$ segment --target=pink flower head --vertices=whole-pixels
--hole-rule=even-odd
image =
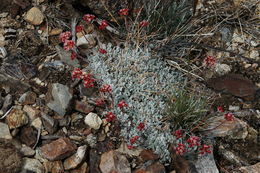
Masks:
[[[112,89],[111,85],[107,84],[103,85],[100,89],[100,92],[111,92],[112,90]]]
[[[72,72],[72,79],[77,79],[75,78],[80,79],[83,73],[82,72],[79,68],[75,68]]]
[[[199,154],[204,155],[202,154],[208,153],[212,153],[211,149],[210,151],[211,146],[203,144],[199,150],[200,150]]]
[[[199,139],[200,141],[200,138],[196,136],[190,136],[188,140],[187,139],[187,143],[189,143],[189,147],[200,146]]]
[[[112,112],[108,112],[106,115],[106,121],[109,122],[114,121],[116,117]]]
[[[108,22],[105,20],[103,20],[99,26],[99,29],[102,30],[103,30],[108,26]]]
[[[128,104],[123,100],[118,103],[118,107],[121,109],[128,106]]]
[[[103,106],[105,103],[103,99],[97,99],[95,102],[96,106]]]
[[[183,155],[184,154],[186,150],[185,149],[185,145],[181,143],[178,143],[176,148],[175,148],[177,156],[178,155]]]
[[[95,16],[95,15],[90,14],[86,14],[83,16],[83,20],[89,23],[93,20],[94,20]]]
[[[130,139],[130,143],[133,144],[139,139],[139,136],[135,136]]]
[[[102,54],[106,54],[107,52],[105,49],[99,48],[99,52]]]
[[[129,10],[130,9],[123,8],[125,9],[120,9],[118,13],[120,15],[122,15],[127,16],[129,13],[128,14]]]
[[[216,58],[212,56],[205,56],[207,57],[203,60],[203,64],[208,67],[212,67],[215,66],[216,62]]]
[[[82,78],[83,78],[84,83],[84,87],[86,88],[90,88],[94,87],[94,85],[95,79],[94,79],[92,74],[84,74]]]
[[[142,130],[145,128],[145,124],[143,122],[139,123],[139,125],[137,127],[137,129],[141,131]]]
[[[149,22],[144,20],[140,22],[140,26],[143,27],[145,27],[149,25]]]
[[[134,146],[132,145],[127,145],[127,148],[130,150],[134,148]]]
[[[68,51],[74,48],[75,44],[76,43],[72,40],[65,40],[64,44],[64,48],[67,52]]]
[[[69,31],[65,31],[67,32],[62,32],[59,36],[59,38],[63,43],[71,37],[71,32]]]
[[[76,59],[77,55],[76,52],[72,51],[71,54],[71,58],[70,56],[71,60],[72,60]]]
[[[222,106],[218,106],[217,109],[218,112],[224,112],[224,110]]]
[[[82,25],[77,25],[76,27],[76,31],[77,33],[82,31],[84,28],[84,26]]]
[[[234,115],[231,113],[226,113],[225,115],[224,113],[224,118],[228,121],[233,121],[234,119]]]
[[[182,137],[183,133],[181,129],[177,130],[174,132],[174,134],[176,137],[178,139]]]

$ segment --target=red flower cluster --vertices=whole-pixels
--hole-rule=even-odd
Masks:
[[[188,140],[187,139],[187,143],[189,143],[189,147],[200,146],[199,139],[200,141],[200,138],[196,136],[190,136]]]
[[[99,48],[99,52],[102,54],[106,54],[107,52],[105,49]]]
[[[185,149],[185,145],[181,143],[178,143],[176,148],[175,148],[177,156],[178,155],[183,155],[184,154],[186,150]]]
[[[108,22],[105,20],[103,20],[99,26],[99,29],[102,30],[103,30],[108,26]]]
[[[112,89],[111,85],[107,84],[103,85],[100,89],[100,92],[111,92],[112,90]]]
[[[123,100],[118,103],[118,107],[121,109],[125,107],[128,107],[128,104]]]
[[[67,52],[68,51],[74,48],[75,44],[76,43],[72,40],[65,40],[64,44],[64,48]]]
[[[72,79],[81,79],[81,77],[83,73],[79,68],[75,68],[72,72]]]
[[[224,113],[224,118],[228,121],[233,121],[234,119],[234,115],[231,113],[226,113],[225,115]]]
[[[69,31],[65,31],[67,32],[62,32],[59,36],[60,41],[64,42],[63,43],[71,37],[71,32]]]
[[[142,130],[145,128],[145,124],[141,122],[140,124],[139,122],[139,126],[138,124],[137,129],[141,131]]]
[[[83,25],[77,25],[76,27],[76,31],[77,33],[83,31],[84,27]]]
[[[203,60],[203,64],[208,67],[212,67],[215,66],[216,62],[216,58],[212,56],[205,56],[207,57]]]
[[[95,102],[96,106],[103,106],[105,103],[103,99],[97,99]]]
[[[127,145],[127,148],[130,150],[134,148],[134,146],[132,145]]]
[[[222,106],[218,106],[217,109],[218,112],[224,112],[224,110]]]
[[[130,139],[130,143],[133,144],[139,139],[139,136],[135,136]]]
[[[95,19],[95,15],[90,14],[86,14],[83,16],[83,20],[89,23],[93,20]]]
[[[70,56],[71,60],[72,60],[76,59],[77,55],[76,52],[72,51],[71,54],[71,58]]]
[[[84,83],[84,87],[89,88],[94,87],[94,85],[95,79],[94,79],[92,74],[86,74],[86,73],[81,71],[79,68],[75,68],[72,73],[72,79],[83,79]]]
[[[111,121],[115,120],[116,116],[111,112],[108,112],[106,115],[106,120],[107,122],[111,122]]]
[[[120,15],[122,15],[127,16],[129,13],[129,9],[123,8],[125,9],[120,9],[118,13]]]
[[[213,152],[209,149],[212,148],[208,145],[204,145],[206,144],[202,145],[200,149],[198,150],[200,150],[199,154],[203,154],[202,155],[206,153],[210,153]]]
[[[175,135],[177,139],[181,138],[183,134],[181,129],[177,130],[174,132],[174,136]]]
[[[149,25],[149,22],[144,20],[139,23],[141,27],[145,27]]]

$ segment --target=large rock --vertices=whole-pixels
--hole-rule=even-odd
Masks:
[[[102,173],[109,173],[113,172],[122,173],[131,173],[131,170],[130,165],[126,157],[120,153],[112,150],[112,151],[107,152],[103,154],[102,153],[100,165],[99,166]]]
[[[40,152],[41,150],[41,155],[45,158],[51,161],[60,160],[65,158],[71,155],[76,149],[77,148],[75,144],[74,144],[67,138],[60,138],[52,142],[41,147]]]
[[[32,8],[27,12],[25,16],[25,20],[29,23],[33,25],[39,25],[43,22],[44,18],[44,16],[42,12],[41,12],[39,8],[35,7]]]
[[[44,168],[40,161],[36,159],[28,158],[23,158],[23,165],[21,173],[26,173],[30,172],[39,173],[44,173]]]
[[[72,98],[72,93],[70,92],[68,87],[64,85],[57,83],[53,83],[51,87],[49,93],[48,92],[49,97],[52,97],[52,100],[47,103],[47,106],[51,109],[58,113],[59,115],[63,116],[65,115],[68,108],[71,100]]]

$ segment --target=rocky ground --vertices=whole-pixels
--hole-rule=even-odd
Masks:
[[[260,124],[260,69],[259,46],[260,31],[259,25],[260,3],[253,0],[210,1],[198,0],[191,5],[192,17],[189,23],[193,31],[189,33],[175,33],[173,38],[167,37],[150,42],[153,46],[153,54],[164,58],[172,69],[177,70],[185,76],[190,90],[195,90],[207,98],[207,117],[202,126],[195,127],[197,133],[205,137],[206,143],[212,145],[212,152],[199,157],[186,157],[176,154],[174,146],[164,148],[170,151],[171,163],[163,163],[158,154],[150,148],[135,147],[131,148],[121,134],[122,120],[103,116],[108,106],[96,102],[102,95],[98,88],[86,88],[80,80],[72,79],[72,71],[76,68],[87,68],[91,63],[86,54],[90,55],[94,49],[110,42],[117,46],[126,41],[126,37],[117,23],[124,23],[124,18],[118,16],[118,9],[129,8],[132,12],[152,2],[144,0],[135,2],[129,1],[109,1],[68,0],[64,1],[56,0],[8,0],[1,2],[0,10],[0,154],[0,173],[33,172],[38,173],[49,172],[60,173],[64,172],[79,173],[160,173],[167,172],[186,173],[190,172],[207,173],[227,172],[244,173],[255,173],[260,172],[259,130]],[[65,51],[59,36],[62,32],[71,31],[79,51],[76,59],[71,59],[71,52]],[[99,22],[92,24],[85,24],[81,17],[85,14],[94,14],[101,20],[105,19],[111,23],[105,30],[98,29]],[[204,56],[215,57],[213,66],[205,66]],[[84,25],[84,34],[75,32],[75,25]],[[232,113],[231,121],[227,121],[222,117],[226,113]],[[182,42],[175,43],[181,34],[186,34]],[[104,100],[105,104],[110,105],[110,100]],[[224,111],[216,111],[220,105]],[[139,124],[138,128],[143,129]]]

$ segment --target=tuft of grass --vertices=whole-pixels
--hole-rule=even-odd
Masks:
[[[167,120],[171,122],[176,129],[180,128],[188,130],[188,131],[195,127],[204,117],[205,119],[205,112],[207,112],[206,106],[207,104],[206,99],[201,96],[194,93],[189,92],[186,88],[181,88],[176,91],[173,95],[171,95],[168,101],[168,105],[167,114],[168,115]]]

